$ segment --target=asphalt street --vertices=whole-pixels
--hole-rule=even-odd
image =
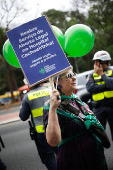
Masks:
[[[29,135],[29,130],[28,121],[24,122],[23,122],[20,120],[3,124],[0,125],[0,133],[2,137],[5,144],[5,149],[2,149],[1,153],[0,154],[2,159],[7,166],[8,170],[46,170],[45,166],[42,164],[37,151],[36,148],[34,141],[32,141]],[[110,129],[107,123],[106,131],[111,142],[111,146],[109,149],[105,149],[105,155],[109,170],[113,170],[113,143],[111,139]],[[19,110],[20,106],[15,106],[17,107],[10,108],[8,112],[6,109],[0,110],[0,116],[1,116],[5,115],[6,117],[11,114],[15,115],[15,113],[19,113]]]
[[[2,156],[0,156],[2,160],[6,165],[7,166],[7,170],[47,170],[43,164],[42,163],[38,154],[34,141],[31,140],[29,133],[29,127],[28,122],[16,121],[17,122],[10,123],[3,125],[0,127],[1,135],[5,145],[5,148],[3,148],[0,154]]]
[[[5,115],[10,113],[19,112],[20,106],[21,105],[16,105],[18,106],[11,107],[10,106],[8,111],[6,108],[0,109],[0,115]]]

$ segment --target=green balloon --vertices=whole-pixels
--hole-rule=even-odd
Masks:
[[[57,27],[52,25],[53,30],[62,48],[64,51],[64,35],[61,30]]]
[[[82,24],[78,24],[74,25],[67,29],[67,30],[64,35],[65,39],[64,51],[67,53],[67,56],[72,57],[81,57],[85,55],[90,52],[94,45],[94,34],[92,30],[87,26]]]
[[[15,67],[20,68],[20,65],[18,60],[11,45],[9,39],[7,39],[3,46],[3,55],[6,61],[11,65]]]

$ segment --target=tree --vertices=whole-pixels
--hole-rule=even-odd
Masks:
[[[91,8],[90,8],[89,12],[89,16],[87,22],[90,26],[94,32],[95,36],[95,43],[93,52],[95,53],[96,51],[100,50],[104,50],[108,51],[111,55],[112,59],[113,57],[113,38],[112,40],[113,34],[113,2],[112,0],[89,0]],[[113,64],[113,61],[111,61],[111,64]]]
[[[47,15],[48,18],[51,24],[52,25],[56,26],[61,29],[64,34],[65,34],[65,31],[70,27],[73,25],[80,23],[84,23],[86,19],[86,17],[82,14],[78,11],[80,10],[72,11],[64,11],[66,12],[55,10],[56,9],[53,9],[49,10],[47,12],[43,12],[42,15]],[[78,74],[79,72],[79,70],[77,62],[79,60],[76,58],[68,57],[68,59],[70,63],[74,68],[74,71],[75,69]]]
[[[76,11],[77,10],[81,11],[86,17],[87,18],[84,23],[85,24],[87,25],[93,30],[95,38],[94,46],[90,53],[86,55],[86,58],[90,58],[87,60],[89,64],[89,68],[91,69],[93,67],[92,56],[95,55],[93,54],[99,50],[104,50],[108,51],[111,55],[112,58],[113,54],[113,39],[110,37],[113,37],[113,23],[112,25],[113,17],[113,0],[84,0],[76,1],[78,0],[73,0],[73,7],[72,9]],[[87,15],[85,15],[84,11],[85,8],[86,14]],[[113,64],[113,61],[111,61],[111,64]]]
[[[23,79],[23,74],[20,68],[16,68],[9,65],[6,61],[2,55],[3,44],[4,44],[5,39],[6,35],[5,33],[5,29],[0,28],[0,94],[4,94],[5,92],[10,90],[8,84],[8,76],[9,74],[10,78],[11,85],[13,89],[13,91],[19,89],[17,88],[23,85],[21,84],[23,84],[21,80]],[[9,67],[10,68],[6,69],[6,62]],[[7,72],[8,69],[8,74]],[[16,78],[15,76],[16,74]]]
[[[42,15],[47,15],[48,18],[51,24],[52,25],[56,26],[61,29],[63,33],[65,32],[67,28],[67,24],[68,20],[67,21],[68,16],[68,12],[66,10],[65,12],[53,9],[51,9],[47,11],[42,13]]]
[[[2,27],[6,29],[6,31],[9,31],[7,30],[13,26],[14,25],[11,25],[16,19],[18,17],[25,11],[27,10],[24,8],[23,9],[24,3],[24,2],[20,0],[0,0],[0,5],[1,3],[0,8],[0,12],[1,10],[0,15],[0,21],[1,19],[0,27]]]
[[[1,24],[0,27],[1,27],[0,30],[1,30],[0,39],[2,39],[2,42],[0,42],[0,46],[2,50],[3,46],[3,45],[7,39],[6,32],[7,31],[11,28],[11,24],[17,16],[18,17],[24,10],[21,5],[22,4],[21,2],[23,1],[17,0],[10,0],[8,1],[4,0],[0,0],[0,12],[1,10],[0,15]],[[13,91],[18,89],[15,77],[15,68],[14,68],[7,63],[5,59],[4,62],[6,67],[6,71],[5,69],[7,76],[6,78],[8,79],[9,89],[11,93],[12,97],[12,102],[16,101],[15,100],[13,95]],[[1,49],[0,51],[0,55],[3,56],[2,51]],[[2,63],[3,65],[3,60]]]

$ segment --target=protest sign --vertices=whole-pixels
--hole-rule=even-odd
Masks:
[[[46,16],[43,16],[36,19],[26,23],[7,32],[7,35],[14,50],[20,64],[22,70],[28,82],[29,86],[32,86],[47,79],[52,76],[61,72],[63,72],[70,68],[70,64],[67,59],[56,37],[48,20]]]

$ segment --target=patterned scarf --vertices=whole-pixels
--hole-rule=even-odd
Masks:
[[[88,105],[80,100],[79,97],[77,97],[73,92],[71,97],[65,96],[61,96],[61,99],[71,99],[76,101],[79,106],[81,111],[82,111],[84,115],[92,114],[94,113],[90,110]]]
[[[104,128],[96,118],[94,115],[94,113],[90,110],[88,105],[80,100],[73,92],[71,97],[65,96],[61,96],[61,99],[71,99],[76,101],[81,111],[85,116],[85,118],[84,122],[87,130],[91,129],[90,128],[90,126],[96,125],[98,127],[103,131],[105,131],[105,130]],[[66,117],[70,118],[74,120],[76,116],[77,119],[77,116],[74,115],[66,112],[62,110],[59,110],[58,108],[57,113],[67,116]]]

